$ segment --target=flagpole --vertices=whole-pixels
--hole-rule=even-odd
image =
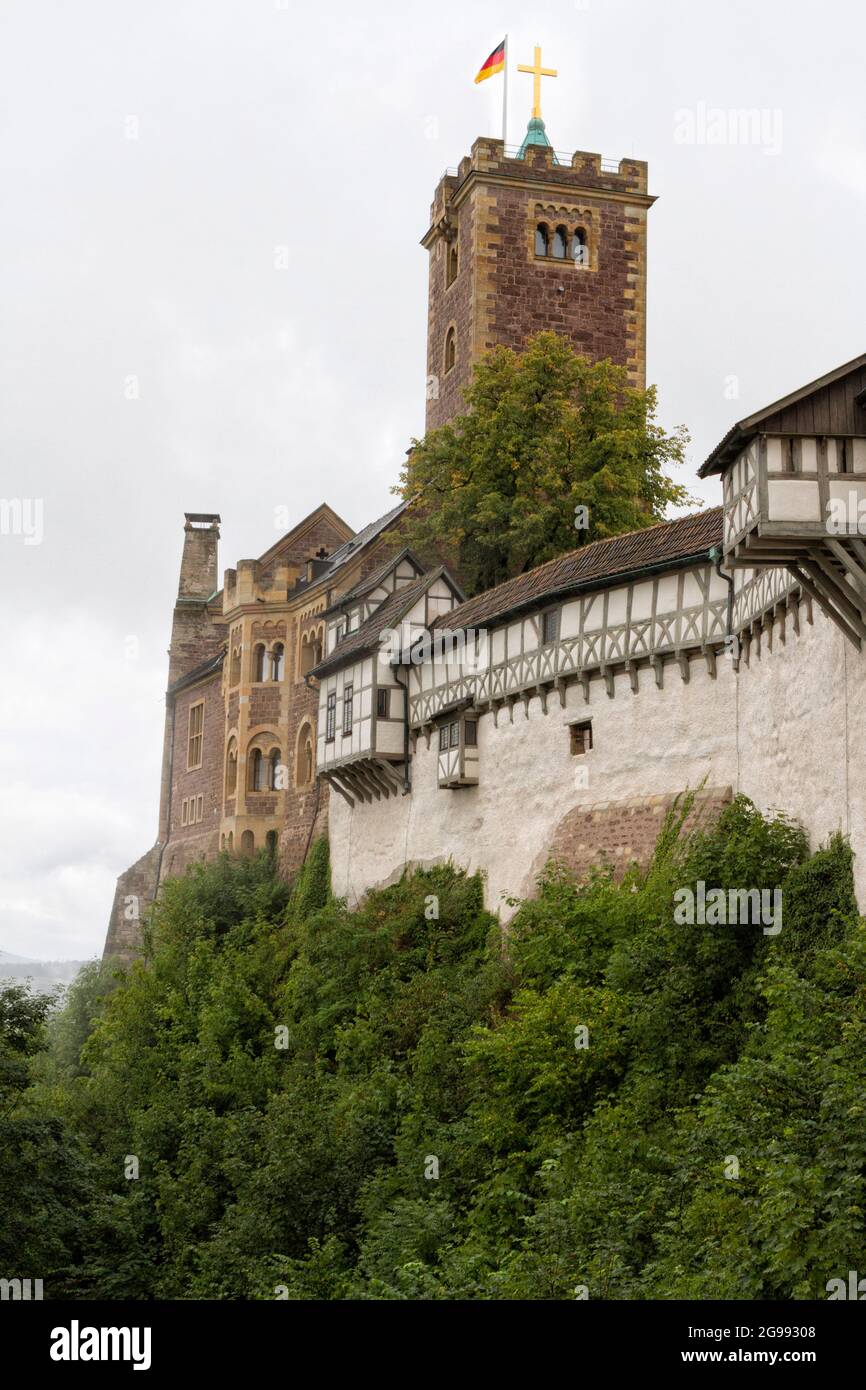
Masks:
[[[503,144],[504,148],[503,153],[505,152],[505,146],[507,142],[507,99],[508,77],[508,36],[506,33],[505,42],[505,52],[504,57],[505,63],[503,75],[504,76],[503,99]]]

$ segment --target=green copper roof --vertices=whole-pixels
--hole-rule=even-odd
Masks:
[[[546,133],[544,122],[540,117],[533,117],[528,121],[527,131],[517,157],[523,159],[528,146],[540,146],[552,148]]]

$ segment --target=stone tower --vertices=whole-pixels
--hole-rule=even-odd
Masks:
[[[461,388],[467,383],[473,362],[492,346],[504,345],[519,351],[532,334],[549,329],[569,337],[577,350],[594,361],[607,358],[628,368],[631,383],[645,386],[646,290],[646,217],[654,198],[647,193],[647,164],[627,158],[614,165],[595,154],[579,151],[568,157],[553,153],[540,118],[532,117],[521,150],[510,156],[501,140],[478,138],[456,172],[447,170],[436,190],[429,229],[421,242],[429,254],[427,429],[444,424],[463,408]]]

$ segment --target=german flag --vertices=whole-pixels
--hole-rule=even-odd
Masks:
[[[476,84],[503,71],[505,66],[505,39],[493,51],[481,66],[474,80]]]

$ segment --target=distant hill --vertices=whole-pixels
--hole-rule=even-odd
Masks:
[[[26,958],[0,950],[0,980],[31,981],[36,989],[48,992],[59,985],[65,987],[73,981],[80,969],[86,962],[81,960],[61,961],[43,961]]]

